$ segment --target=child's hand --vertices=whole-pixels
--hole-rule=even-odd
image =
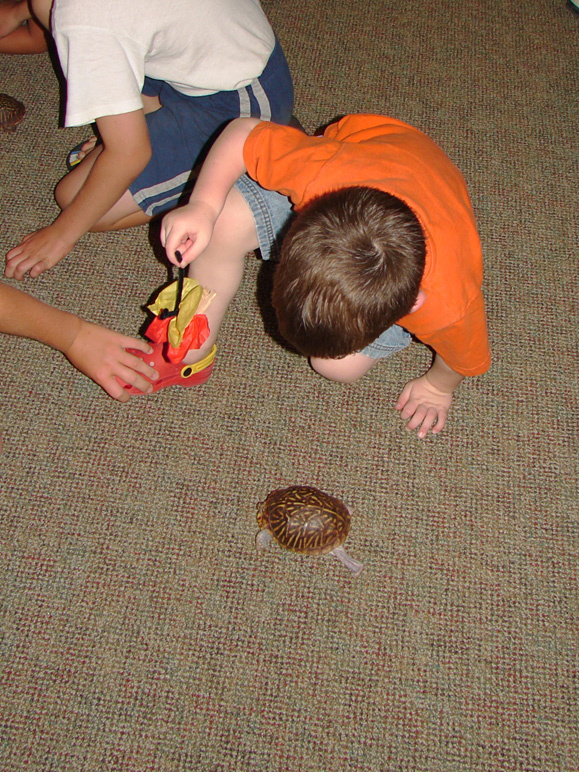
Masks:
[[[30,271],[30,277],[34,278],[55,265],[72,250],[74,243],[69,243],[63,239],[57,226],[53,224],[45,228],[36,231],[24,237],[21,243],[7,253],[6,260],[5,277],[20,280]]]
[[[110,396],[122,402],[127,402],[131,397],[117,379],[140,390],[144,393],[151,393],[153,387],[143,376],[156,381],[158,373],[139,358],[128,352],[126,348],[136,349],[146,353],[151,353],[151,349],[147,342],[120,334],[101,326],[82,321],[79,331],[68,349],[63,352],[73,365],[103,388]]]
[[[217,217],[215,210],[210,206],[200,201],[195,201],[170,212],[163,218],[161,229],[161,241],[166,250],[168,258],[174,265],[185,267],[203,252],[210,242]],[[181,259],[176,255],[178,251]]]
[[[394,408],[400,411],[401,419],[409,419],[406,424],[406,430],[411,431],[418,428],[418,437],[423,439],[430,429],[433,434],[440,433],[444,427],[452,400],[453,394],[440,391],[431,385],[425,375],[409,382],[405,387]]]

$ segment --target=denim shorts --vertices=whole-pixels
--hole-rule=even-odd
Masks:
[[[152,149],[152,158],[144,170],[129,187],[135,202],[149,216],[158,215],[187,201],[195,181],[194,167],[201,162],[211,143],[227,123],[237,117],[255,117],[281,124],[290,123],[293,107],[293,85],[287,62],[278,40],[262,74],[247,86],[234,91],[225,91],[205,96],[193,97],[182,94],[163,81],[146,78],[142,92],[146,96],[158,96],[163,107],[145,115]]]
[[[240,192],[251,210],[255,223],[260,253],[263,260],[276,259],[279,255],[282,240],[293,218],[293,208],[290,200],[276,191],[270,191],[263,188],[245,173],[233,186]],[[376,339],[359,353],[375,359],[386,358],[410,345],[412,337],[405,329],[395,324],[388,328]]]

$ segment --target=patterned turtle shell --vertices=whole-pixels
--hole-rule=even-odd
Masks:
[[[17,100],[6,94],[0,92],[0,131],[14,131],[18,125],[23,120],[25,113],[25,106]]]
[[[331,552],[344,542],[348,534],[350,526],[350,513],[341,501],[311,486],[292,486],[287,488],[273,491],[258,507],[257,518],[260,528],[268,530],[280,545],[290,550],[309,555],[321,555]]]

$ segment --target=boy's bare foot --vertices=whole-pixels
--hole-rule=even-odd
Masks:
[[[87,140],[79,147],[72,150],[68,155],[67,164],[70,170],[73,168],[79,163],[95,148],[97,141],[97,137],[95,136]]]

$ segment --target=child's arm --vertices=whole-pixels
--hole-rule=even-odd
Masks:
[[[112,397],[124,403],[130,398],[116,378],[147,393],[152,391],[151,385],[142,376],[155,380],[157,375],[155,370],[128,352],[125,348],[133,348],[149,354],[152,350],[144,341],[122,335],[104,327],[90,323],[74,315],[47,305],[29,295],[0,282],[0,332],[31,338],[61,351],[75,367],[97,383]]]
[[[430,370],[422,376],[409,382],[405,387],[395,406],[403,419],[409,419],[406,424],[406,430],[411,431],[418,428],[418,436],[423,439],[431,429],[433,434],[441,432],[444,427],[454,391],[465,377],[451,369],[437,353]]]
[[[31,54],[45,52],[48,46],[44,29],[32,18],[26,0],[20,0],[16,2],[4,0],[0,4],[0,53],[11,54]]]
[[[96,122],[103,142],[103,148],[78,192],[52,224],[25,237],[21,243],[7,254],[6,276],[20,279],[29,271],[32,278],[53,266],[73,248],[78,239],[89,231],[119,200],[127,191],[130,184],[146,166],[151,156],[149,137],[143,109],[132,112],[99,118]]]
[[[170,212],[163,219],[161,230],[161,240],[170,261],[177,265],[185,266],[195,259],[205,248],[211,239],[215,223],[235,182],[246,170],[243,155],[243,148],[246,140],[252,130],[260,121],[253,118],[239,118],[232,121],[224,130],[213,145],[203,165],[188,204]],[[182,261],[175,257],[176,250],[180,252]]]

